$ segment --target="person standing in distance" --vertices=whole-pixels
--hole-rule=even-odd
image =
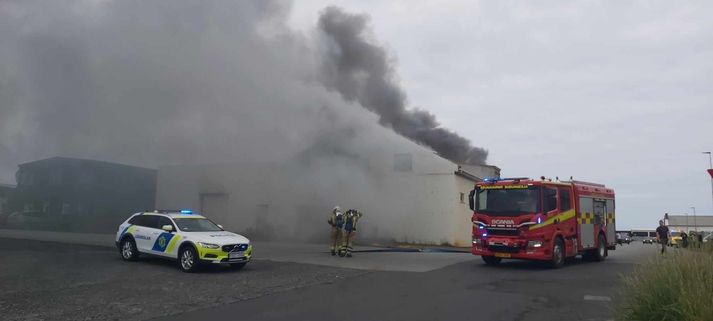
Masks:
[[[659,227],[657,227],[656,232],[657,241],[660,243],[661,247],[661,254],[663,255],[665,252],[669,242],[671,234],[670,231],[666,225],[665,225],[663,220],[659,220]]]

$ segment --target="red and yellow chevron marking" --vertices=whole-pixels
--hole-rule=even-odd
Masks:
[[[607,216],[607,224],[611,224],[615,223],[615,218],[614,213],[608,213]]]
[[[578,219],[578,224],[593,224],[594,215],[591,213],[585,212],[587,213],[582,213],[580,217]]]

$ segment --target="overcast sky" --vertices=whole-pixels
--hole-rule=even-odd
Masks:
[[[711,180],[705,172],[709,158],[700,152],[713,149],[713,2],[632,1],[528,2],[491,1],[315,1],[295,3],[290,21],[295,28],[308,31],[314,27],[319,11],[327,5],[336,4],[350,11],[370,14],[376,39],[388,47],[398,63],[398,72],[409,97],[409,105],[424,108],[437,115],[442,123],[490,151],[489,162],[502,168],[504,176],[556,176],[604,183],[616,189],[618,228],[653,227],[664,212],[692,214],[691,205],[700,213],[712,213]]]
[[[12,182],[17,163],[48,156],[69,155],[151,166],[188,155],[218,156],[204,151],[212,146],[227,154],[252,155],[290,137],[302,144],[324,136],[312,114],[299,111],[321,105],[339,110],[338,115],[362,115],[376,121],[366,110],[356,111],[317,83],[325,58],[312,51],[328,45],[324,34],[317,35],[319,14],[329,5],[341,6],[347,13],[369,14],[374,41],[388,48],[400,82],[382,91],[406,94],[408,108],[420,108],[435,115],[442,125],[489,151],[488,162],[500,167],[504,176],[557,177],[604,183],[616,189],[619,228],[652,227],[666,213],[713,213],[707,155],[700,152],[713,150],[713,2],[554,1],[520,2],[496,1],[295,1],[290,11],[289,2],[178,1],[160,2],[78,0],[49,7],[49,1],[0,1],[0,182]],[[349,50],[371,48],[372,56],[381,57],[379,48],[341,38]],[[389,68],[376,68],[382,78],[390,81]],[[335,22],[339,27],[343,13],[337,12]],[[359,17],[351,27],[361,30]],[[233,140],[235,134],[253,139]],[[375,67],[389,67],[377,59]],[[291,29],[283,29],[286,16]],[[300,117],[304,128],[294,124]],[[337,28],[333,32],[355,31]]]

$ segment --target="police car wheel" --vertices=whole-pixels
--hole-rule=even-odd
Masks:
[[[247,262],[243,262],[241,263],[236,263],[230,264],[230,266],[231,268],[239,270],[244,268],[246,266]]]
[[[120,251],[122,258],[127,261],[131,261],[135,260],[138,256],[138,251],[136,246],[134,240],[128,237],[121,242]]]
[[[199,262],[198,256],[196,250],[191,246],[186,246],[181,249],[179,256],[179,266],[183,272],[193,272],[197,270]]]

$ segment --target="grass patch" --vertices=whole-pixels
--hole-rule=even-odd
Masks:
[[[669,250],[666,256],[658,256],[646,264],[637,266],[632,274],[624,279],[625,287],[623,295],[624,300],[618,312],[618,320],[659,321],[713,321],[713,244],[709,242],[700,249],[690,249],[675,251]]]

